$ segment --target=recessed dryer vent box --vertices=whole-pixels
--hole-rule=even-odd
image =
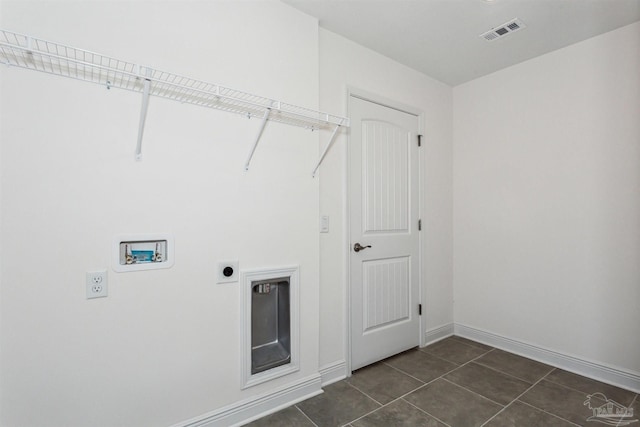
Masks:
[[[169,268],[173,265],[174,259],[174,245],[172,236],[164,234],[155,234],[151,235],[120,235],[115,239],[113,251],[113,269],[117,272],[124,272],[156,269]]]
[[[242,354],[242,371],[243,389],[295,372],[299,371],[299,301],[298,294],[299,266],[242,271],[240,283],[244,289],[243,313],[244,323],[241,328],[244,332]]]

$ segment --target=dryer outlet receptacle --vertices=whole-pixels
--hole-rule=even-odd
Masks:
[[[239,279],[239,263],[236,259],[232,261],[219,261],[217,264],[217,283],[226,283],[237,282]]]

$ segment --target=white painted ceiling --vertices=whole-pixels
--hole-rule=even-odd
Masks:
[[[320,26],[345,37],[445,83],[454,86],[549,52],[635,22],[640,20],[640,0],[384,0],[282,0],[288,4],[319,19]],[[527,27],[492,41],[487,41],[479,35],[518,17]]]

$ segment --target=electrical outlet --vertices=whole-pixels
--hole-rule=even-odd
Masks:
[[[236,259],[232,261],[219,261],[217,264],[217,283],[229,283],[238,281],[239,273],[239,263]]]
[[[107,297],[108,293],[107,280],[107,273],[106,269],[101,271],[87,272],[86,275],[86,298],[88,299],[104,297]]]

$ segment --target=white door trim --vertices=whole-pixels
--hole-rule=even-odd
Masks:
[[[350,258],[351,254],[350,229],[350,210],[349,206],[350,198],[349,182],[350,170],[349,162],[350,158],[350,148],[351,132],[349,132],[344,163],[343,196],[343,219],[344,223],[343,232],[343,244],[344,252],[343,261],[344,281],[347,285],[344,289],[344,314],[346,331],[345,336],[345,350],[346,372],[347,377],[351,376],[352,369],[351,352],[351,277]],[[418,133],[424,135],[424,112],[417,108],[353,86],[347,85],[345,104],[346,117],[350,117],[351,113],[349,110],[350,98],[354,97],[413,115],[418,118]],[[423,198],[422,194],[423,186],[423,150],[418,150],[419,155],[418,168],[419,218],[423,217]],[[418,254],[419,260],[419,303],[426,306],[423,302],[423,294],[422,271],[423,263],[422,259],[423,233],[419,233],[419,250]],[[419,323],[419,346],[426,346],[424,333],[425,327],[424,316],[422,316]]]

